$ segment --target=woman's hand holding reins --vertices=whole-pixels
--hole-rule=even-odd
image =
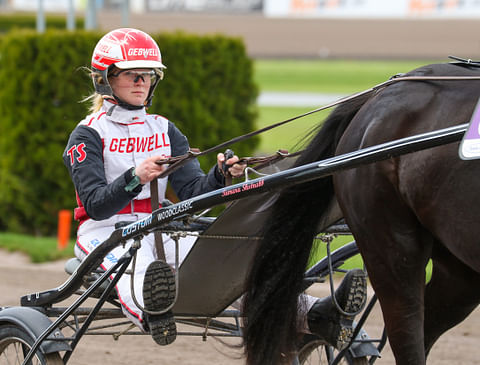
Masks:
[[[229,166],[228,171],[232,177],[239,177],[243,175],[247,164],[243,164],[235,163],[239,161],[239,157],[235,155],[225,161],[225,155],[222,153],[218,153],[217,156],[217,164],[220,171],[223,171],[223,167],[224,165]]]
[[[142,163],[135,168],[135,173],[140,179],[140,184],[145,184],[151,181],[156,178],[166,169],[166,165],[160,165],[155,162],[164,158],[161,156],[151,156],[143,161]]]

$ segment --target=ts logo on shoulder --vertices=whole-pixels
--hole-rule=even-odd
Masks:
[[[75,159],[80,163],[84,161],[85,160],[87,155],[85,151],[85,143],[80,143],[82,144],[74,145],[69,149],[67,151],[67,155],[69,156],[71,165],[73,165],[75,161]]]

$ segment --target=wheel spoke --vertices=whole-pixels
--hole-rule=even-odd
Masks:
[[[21,328],[9,325],[4,326],[0,326],[0,365],[22,365],[25,358],[31,349],[34,342],[32,338]],[[37,351],[37,352],[27,365],[59,365],[63,363],[59,354],[55,353],[45,355]]]

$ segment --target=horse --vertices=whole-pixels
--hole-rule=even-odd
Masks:
[[[274,365],[291,363],[299,333],[298,296],[314,236],[330,224],[343,217],[351,230],[362,256],[373,288],[380,302],[389,341],[397,365],[426,364],[427,355],[438,338],[446,331],[464,320],[480,302],[480,226],[476,220],[480,217],[480,161],[459,159],[457,143],[452,143],[337,172],[331,176],[288,187],[280,191],[264,229],[262,241],[258,248],[246,282],[243,309],[245,354],[248,365]],[[446,80],[441,77],[480,77],[480,68],[461,62],[425,65],[405,74],[401,81],[389,83],[384,87],[374,88],[337,106],[317,130],[306,148],[296,162],[297,166],[409,136],[467,123],[471,116],[480,95],[480,80]],[[430,258],[433,264],[431,280],[426,284],[425,268]]]

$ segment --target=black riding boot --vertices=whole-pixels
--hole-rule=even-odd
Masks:
[[[347,316],[340,313],[333,302],[331,296],[317,300],[307,315],[308,325],[311,332],[339,350],[346,348],[351,341],[353,333],[353,316]],[[348,272],[335,292],[335,297],[339,305],[345,313],[353,313],[358,312],[363,306],[366,300],[367,295],[366,276],[363,270],[355,269]]]

